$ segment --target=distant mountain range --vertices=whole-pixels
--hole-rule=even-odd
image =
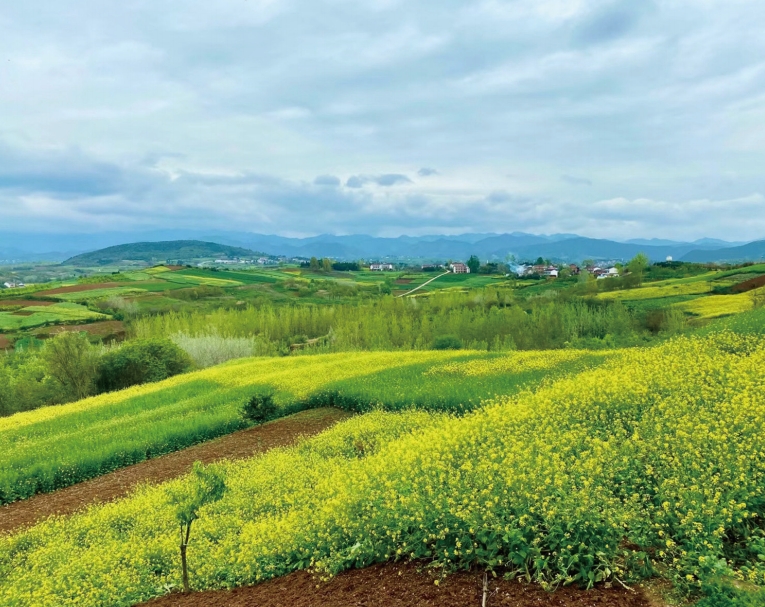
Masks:
[[[249,252],[233,256],[251,256],[257,251],[289,257],[328,257],[347,260],[443,261],[449,259],[466,259],[473,254],[484,260],[504,260],[513,255],[519,260],[531,260],[541,257],[559,261],[579,262],[585,259],[606,260],[626,260],[643,251],[653,261],[665,260],[669,256],[676,260],[695,261],[733,261],[765,259],[765,241],[754,243],[729,242],[713,239],[703,239],[692,242],[655,239],[634,239],[626,242],[582,237],[574,234],[539,235],[517,232],[506,234],[478,234],[411,236],[384,238],[365,235],[322,235],[305,238],[297,238],[232,231],[163,230],[148,232],[81,234],[42,234],[0,233],[0,260],[63,261],[84,253],[96,251],[113,246],[139,242],[200,241],[245,249]],[[175,254],[171,256],[182,259],[190,256]]]

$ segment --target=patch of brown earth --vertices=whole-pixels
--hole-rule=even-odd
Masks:
[[[29,300],[20,300],[11,299],[9,300],[0,300],[0,307],[7,306],[19,306],[23,307],[34,306],[50,306],[55,304],[56,302],[49,301]]]
[[[0,350],[5,350],[12,349],[13,347],[12,343],[8,337],[6,335],[0,334]]]
[[[141,483],[160,483],[188,473],[195,461],[207,463],[222,459],[243,459],[279,447],[295,444],[301,437],[314,435],[349,417],[349,413],[333,408],[322,408],[306,411],[259,426],[244,430],[164,456],[142,462],[52,493],[39,495],[0,507],[0,534],[15,531],[32,525],[52,515],[69,515],[93,503],[111,501],[124,496]]]
[[[730,290],[734,293],[741,293],[746,292],[765,286],[765,275],[762,275],[743,282],[733,286]]]
[[[125,332],[125,327],[122,321],[111,320],[113,321],[101,321],[87,324],[73,325],[60,325],[53,327],[47,327],[34,332],[39,336],[45,335],[52,336],[65,332],[86,332],[92,335],[102,337],[108,337],[112,336],[117,337],[124,336]]]
[[[483,575],[478,572],[459,572],[440,580],[436,586],[434,574],[421,572],[416,564],[384,564],[342,573],[325,583],[305,571],[298,572],[254,586],[226,591],[208,591],[187,594],[172,594],[144,603],[144,607],[470,607],[481,607],[483,598]],[[536,584],[489,578],[486,607],[649,607],[650,603],[640,590],[630,591],[620,587],[607,588],[600,586],[591,590],[584,590],[574,587],[563,587],[550,594]]]
[[[66,287],[61,287],[49,290],[38,292],[39,296],[51,296],[59,294],[83,292],[85,291],[121,287],[129,286],[129,283],[121,282],[107,282],[103,283],[98,283],[74,285]]]
[[[20,316],[27,317],[31,316],[36,313],[33,311],[29,311],[19,310],[11,313],[11,315],[16,316]]]

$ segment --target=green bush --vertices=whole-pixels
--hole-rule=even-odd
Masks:
[[[442,336],[436,337],[432,343],[432,349],[439,350],[446,350],[450,349],[457,350],[463,347],[462,341],[457,337],[453,335],[446,335]]]
[[[273,399],[274,395],[273,392],[263,392],[252,396],[245,405],[242,412],[245,419],[260,424],[275,418],[277,415],[278,409]]]
[[[191,369],[192,363],[188,355],[174,343],[167,339],[141,339],[127,344],[117,350],[105,354],[99,361],[96,384],[99,392],[117,390],[144,383],[159,381]]]
[[[720,582],[704,584],[702,591],[703,597],[696,605],[696,607],[759,607],[765,604],[765,590],[761,589],[755,589],[749,590],[739,589],[728,583]]]

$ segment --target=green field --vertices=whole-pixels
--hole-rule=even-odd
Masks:
[[[12,332],[52,324],[66,324],[86,322],[107,319],[106,315],[94,312],[83,306],[73,303],[66,303],[62,302],[51,306],[26,306],[15,312],[6,312],[0,311],[0,332]]]

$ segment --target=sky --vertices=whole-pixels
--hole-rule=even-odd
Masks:
[[[237,230],[293,236],[363,233],[382,236],[492,232],[575,233],[592,237],[755,240],[765,238],[765,7],[761,0],[226,0],[24,1],[0,0],[0,231],[87,232],[173,228]]]

